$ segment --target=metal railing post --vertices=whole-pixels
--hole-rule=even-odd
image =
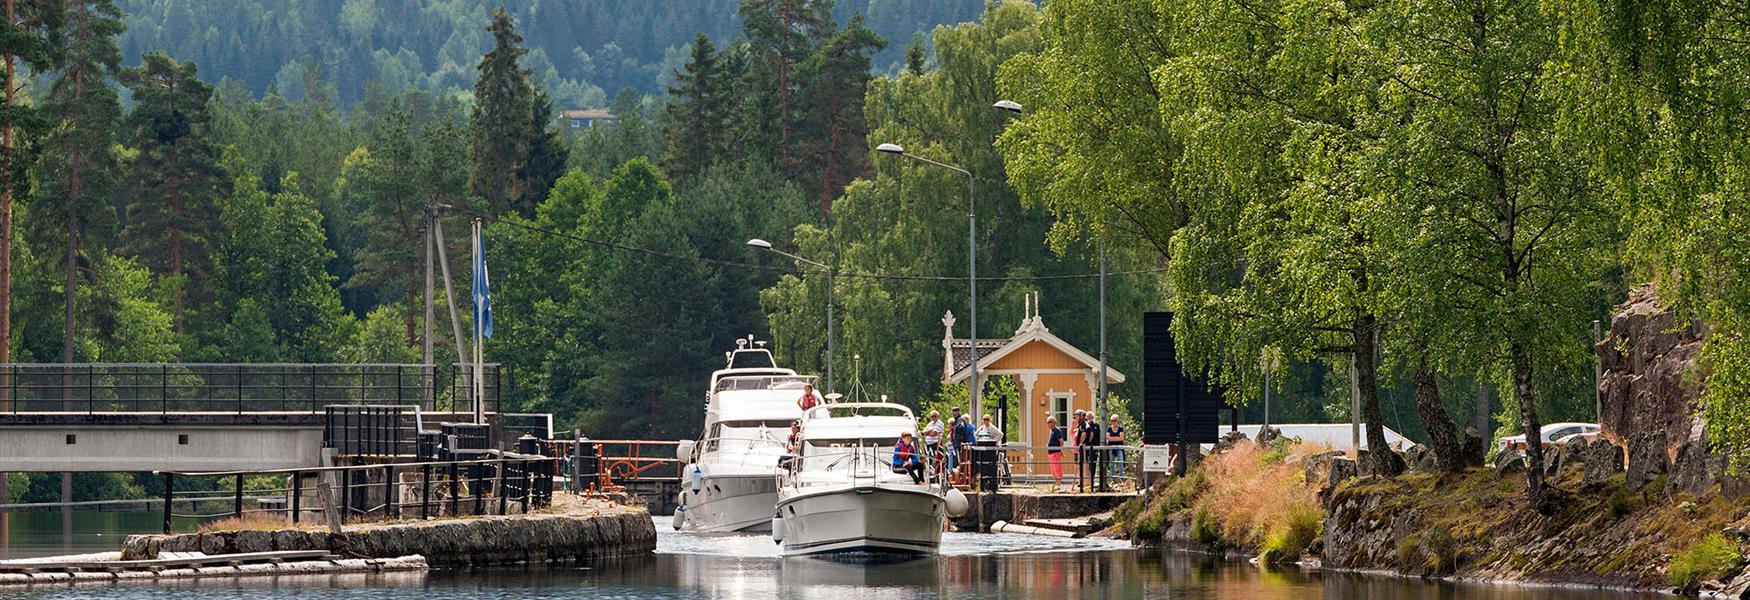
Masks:
[[[243,505],[244,479],[244,474],[237,474],[235,479],[234,513],[240,521],[244,518]]]
[[[95,410],[95,365],[88,365],[87,396],[88,394],[88,414],[94,414]]]
[[[421,464],[421,471],[422,488],[421,497],[420,519],[424,520],[429,518],[430,496],[431,488],[430,483],[431,469],[429,464]]]
[[[459,512],[459,496],[460,490],[459,483],[459,471],[457,463],[452,459],[448,466],[449,474],[448,482],[449,486],[450,516],[456,516]]]
[[[351,492],[352,470],[344,467],[341,471],[341,512],[340,519],[342,523],[345,523],[351,511]]]
[[[161,365],[161,383],[160,387],[161,403],[162,407],[161,414],[168,414],[168,365]]]
[[[385,518],[399,518],[399,514],[394,497],[396,487],[394,477],[394,465],[385,465]]]
[[[301,484],[301,473],[297,471],[293,471],[291,475],[292,479],[291,485],[292,495],[290,502],[291,508],[291,519],[292,523],[296,524],[300,522],[301,505],[301,497],[302,493]]]
[[[162,528],[165,535],[172,533],[172,510],[174,491],[174,485],[175,477],[173,472],[164,472],[164,496],[163,519]]]
[[[244,366],[238,365],[236,371],[236,383],[235,387],[238,400],[237,399],[238,414],[242,415],[245,411],[244,402],[243,380],[244,374]]]

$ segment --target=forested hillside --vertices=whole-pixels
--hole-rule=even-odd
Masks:
[[[205,80],[236,79],[255,96],[275,85],[284,97],[295,101],[303,97],[307,70],[319,67],[320,79],[335,83],[334,97],[344,106],[362,99],[371,88],[390,93],[413,87],[441,93],[472,90],[477,59],[493,44],[479,17],[502,5],[518,20],[530,51],[525,64],[561,108],[601,108],[623,87],[641,94],[659,94],[674,68],[679,68],[696,33],[704,33],[722,47],[740,36],[739,0],[624,1],[620,0],[121,0],[116,5],[126,13],[127,32],[118,40],[125,62],[135,65],[146,53],[158,51],[199,64]],[[976,19],[983,0],[840,0],[831,6],[831,15],[841,23],[860,13],[869,28],[893,43],[872,57],[876,73],[897,71],[915,34],[926,37],[933,26]]]

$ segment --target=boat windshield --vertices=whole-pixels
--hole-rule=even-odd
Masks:
[[[745,420],[737,421],[721,422],[714,424],[706,442],[706,451],[761,448],[784,448],[788,442],[790,420]]]
[[[730,391],[779,390],[793,389],[799,392],[813,383],[813,377],[790,375],[780,375],[776,376],[748,376],[726,377],[718,381],[715,392]]]
[[[828,456],[848,454],[860,448],[868,448],[872,446],[876,449],[878,458],[882,460],[887,460],[897,442],[896,438],[839,439],[835,440],[808,440],[804,445],[803,456],[819,456],[824,457]]]

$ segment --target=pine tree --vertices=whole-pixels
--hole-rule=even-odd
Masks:
[[[123,70],[120,80],[128,87],[137,105],[126,121],[137,156],[130,165],[137,179],[133,184],[136,196],[127,208],[128,224],[122,233],[127,252],[165,278],[171,290],[177,332],[185,331],[190,320],[185,310],[188,305],[200,306],[211,294],[205,282],[215,270],[210,251],[212,241],[219,233],[216,202],[221,176],[217,152],[208,135],[210,87],[198,79],[194,63],[178,63],[162,52],[146,55],[142,66]]]
[[[486,199],[491,211],[496,214],[515,209],[526,216],[533,215],[534,204],[522,205],[527,199],[529,166],[536,135],[543,130],[530,127],[537,95],[529,80],[531,73],[519,61],[529,51],[522,46],[523,39],[515,30],[515,21],[502,7],[493,13],[492,22],[487,29],[494,37],[494,48],[484,55],[478,65],[479,77],[475,86],[475,101],[470,120],[472,136],[471,157],[475,170],[468,187],[471,193]]]
[[[671,177],[679,181],[687,181],[702,175],[712,162],[727,153],[729,91],[725,88],[727,82],[716,51],[707,36],[700,32],[692,46],[692,54],[683,69],[674,72],[675,84],[666,88],[670,98],[667,108],[668,120],[664,127],[670,144],[665,165]]]
[[[55,71],[56,78],[43,105],[43,112],[57,124],[45,142],[44,187],[58,196],[58,202],[46,203],[32,211],[39,239],[57,239],[51,230],[65,231],[60,241],[65,249],[63,345],[62,361],[75,361],[74,347],[81,250],[88,231],[99,234],[94,247],[106,248],[105,232],[113,225],[114,215],[105,202],[116,163],[112,150],[122,110],[115,91],[104,81],[119,71],[121,59],[115,40],[125,28],[119,11],[110,0],[73,0],[67,7],[68,12],[64,59]]]
[[[743,19],[751,59],[761,64],[760,69],[750,69],[751,79],[741,93],[769,95],[775,104],[769,107],[769,114],[750,123],[761,128],[748,133],[773,142],[776,152],[774,158],[781,169],[794,177],[800,166],[791,144],[796,115],[793,98],[798,86],[797,68],[836,29],[831,17],[832,0],[743,0],[738,13]]]
[[[18,101],[22,85],[17,76],[18,62],[33,71],[46,70],[58,61],[59,37],[63,13],[55,3],[38,0],[5,0],[5,21],[0,23],[0,62],[4,63],[4,77],[0,79],[5,101],[0,106],[0,364],[11,363],[11,303],[13,292],[13,202],[28,192],[27,169],[35,159],[38,137],[44,129],[44,121],[35,109]]]
[[[807,121],[804,161],[811,173],[818,169],[820,180],[818,187],[819,211],[823,218],[830,213],[832,201],[849,181],[868,172],[867,128],[863,109],[870,67],[870,55],[885,46],[886,41],[863,25],[861,15],[854,15],[842,30],[836,32],[802,65],[806,83],[802,89]]]
[[[552,103],[546,93],[536,87],[530,104],[527,134],[529,138],[529,154],[518,176],[522,182],[522,193],[517,202],[518,211],[526,216],[532,216],[536,207],[543,201],[557,180],[564,174],[569,157],[569,152],[556,127]]]

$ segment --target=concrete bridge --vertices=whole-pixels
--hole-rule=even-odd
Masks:
[[[342,438],[379,444],[369,451],[413,454],[413,448],[404,446],[424,425],[435,429],[440,422],[474,422],[469,392],[474,376],[465,366],[290,364],[9,364],[0,369],[0,472],[114,472],[282,469],[325,466],[323,448]],[[484,371],[488,422],[503,424],[496,407],[501,385],[498,366],[489,363]]]

